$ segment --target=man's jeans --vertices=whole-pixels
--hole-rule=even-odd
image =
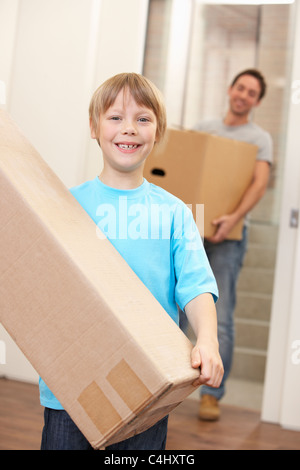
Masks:
[[[218,321],[218,334],[220,353],[223,362],[224,370],[224,375],[221,385],[217,389],[205,386],[200,387],[200,395],[207,394],[212,395],[219,400],[222,398],[225,392],[225,383],[231,369],[233,356],[234,344],[234,311],[236,303],[236,286],[238,278],[243,262],[247,247],[247,227],[244,228],[242,241],[232,240],[226,240],[217,244],[212,244],[205,240],[204,246],[218,285],[219,291],[219,299],[216,305]]]
[[[41,450],[93,450],[93,448],[69,416],[65,410],[57,410],[45,408],[44,415],[44,427],[42,437]],[[166,445],[168,417],[165,417],[146,431],[123,441],[106,447],[106,450],[164,450]]]

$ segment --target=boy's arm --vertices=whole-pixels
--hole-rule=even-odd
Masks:
[[[192,368],[200,368],[200,374],[199,379],[193,384],[196,386],[203,384],[214,387],[219,387],[223,376],[224,371],[222,361],[219,352],[219,346],[217,336],[217,321],[215,304],[212,296],[209,292],[198,296],[188,303],[185,308],[185,312],[197,338],[196,344],[192,351],[191,358]]]

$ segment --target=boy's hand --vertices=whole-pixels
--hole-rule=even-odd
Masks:
[[[187,304],[185,310],[189,321],[193,329],[197,339],[196,344],[192,350],[191,355],[191,363],[193,368],[200,368],[200,373],[199,378],[194,383],[195,387],[204,384],[212,387],[219,388],[224,372],[222,361],[219,352],[219,347],[217,333],[217,322],[216,309],[212,295],[207,292],[196,297]]]
[[[196,387],[204,384],[211,387],[218,388],[220,385],[223,377],[224,371],[223,364],[217,348],[211,345],[205,344],[200,345],[196,344],[196,346],[192,349],[191,358],[192,367],[196,369],[200,367],[200,373],[199,378],[192,384]]]

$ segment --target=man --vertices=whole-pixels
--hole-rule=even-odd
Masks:
[[[247,223],[243,230],[243,237],[241,241],[227,240],[227,235],[240,219],[246,216],[249,211],[257,204],[264,194],[268,184],[270,168],[272,161],[272,141],[270,135],[261,128],[250,121],[250,112],[259,105],[266,92],[266,83],[260,72],[254,69],[249,69],[238,74],[232,82],[228,90],[229,102],[229,107],[224,119],[202,122],[195,127],[196,130],[250,143],[258,146],[258,153],[252,182],[246,191],[238,207],[231,214],[224,214],[213,222],[216,228],[214,235],[210,238],[205,240],[205,248],[219,288],[220,297],[217,307],[219,344],[225,372],[221,385],[217,390],[202,385],[201,394],[199,417],[206,420],[215,420],[219,418],[220,412],[218,402],[225,393],[225,383],[231,368],[234,344],[234,321],[233,317],[236,300],[236,284],[246,250],[247,242]]]

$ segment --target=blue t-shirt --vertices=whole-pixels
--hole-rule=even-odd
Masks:
[[[163,189],[144,180],[143,184],[136,189],[128,190],[119,190],[105,185],[97,177],[70,190],[95,223],[95,232],[98,237],[107,237],[131,268],[148,288],[175,322],[178,323],[178,310],[177,305],[183,310],[188,302],[202,293],[211,293],[216,301],[218,296],[217,285],[205,253],[200,235],[193,218],[192,212],[183,202]],[[40,399],[43,406],[58,409],[63,408],[51,392],[42,379],[40,379]]]

